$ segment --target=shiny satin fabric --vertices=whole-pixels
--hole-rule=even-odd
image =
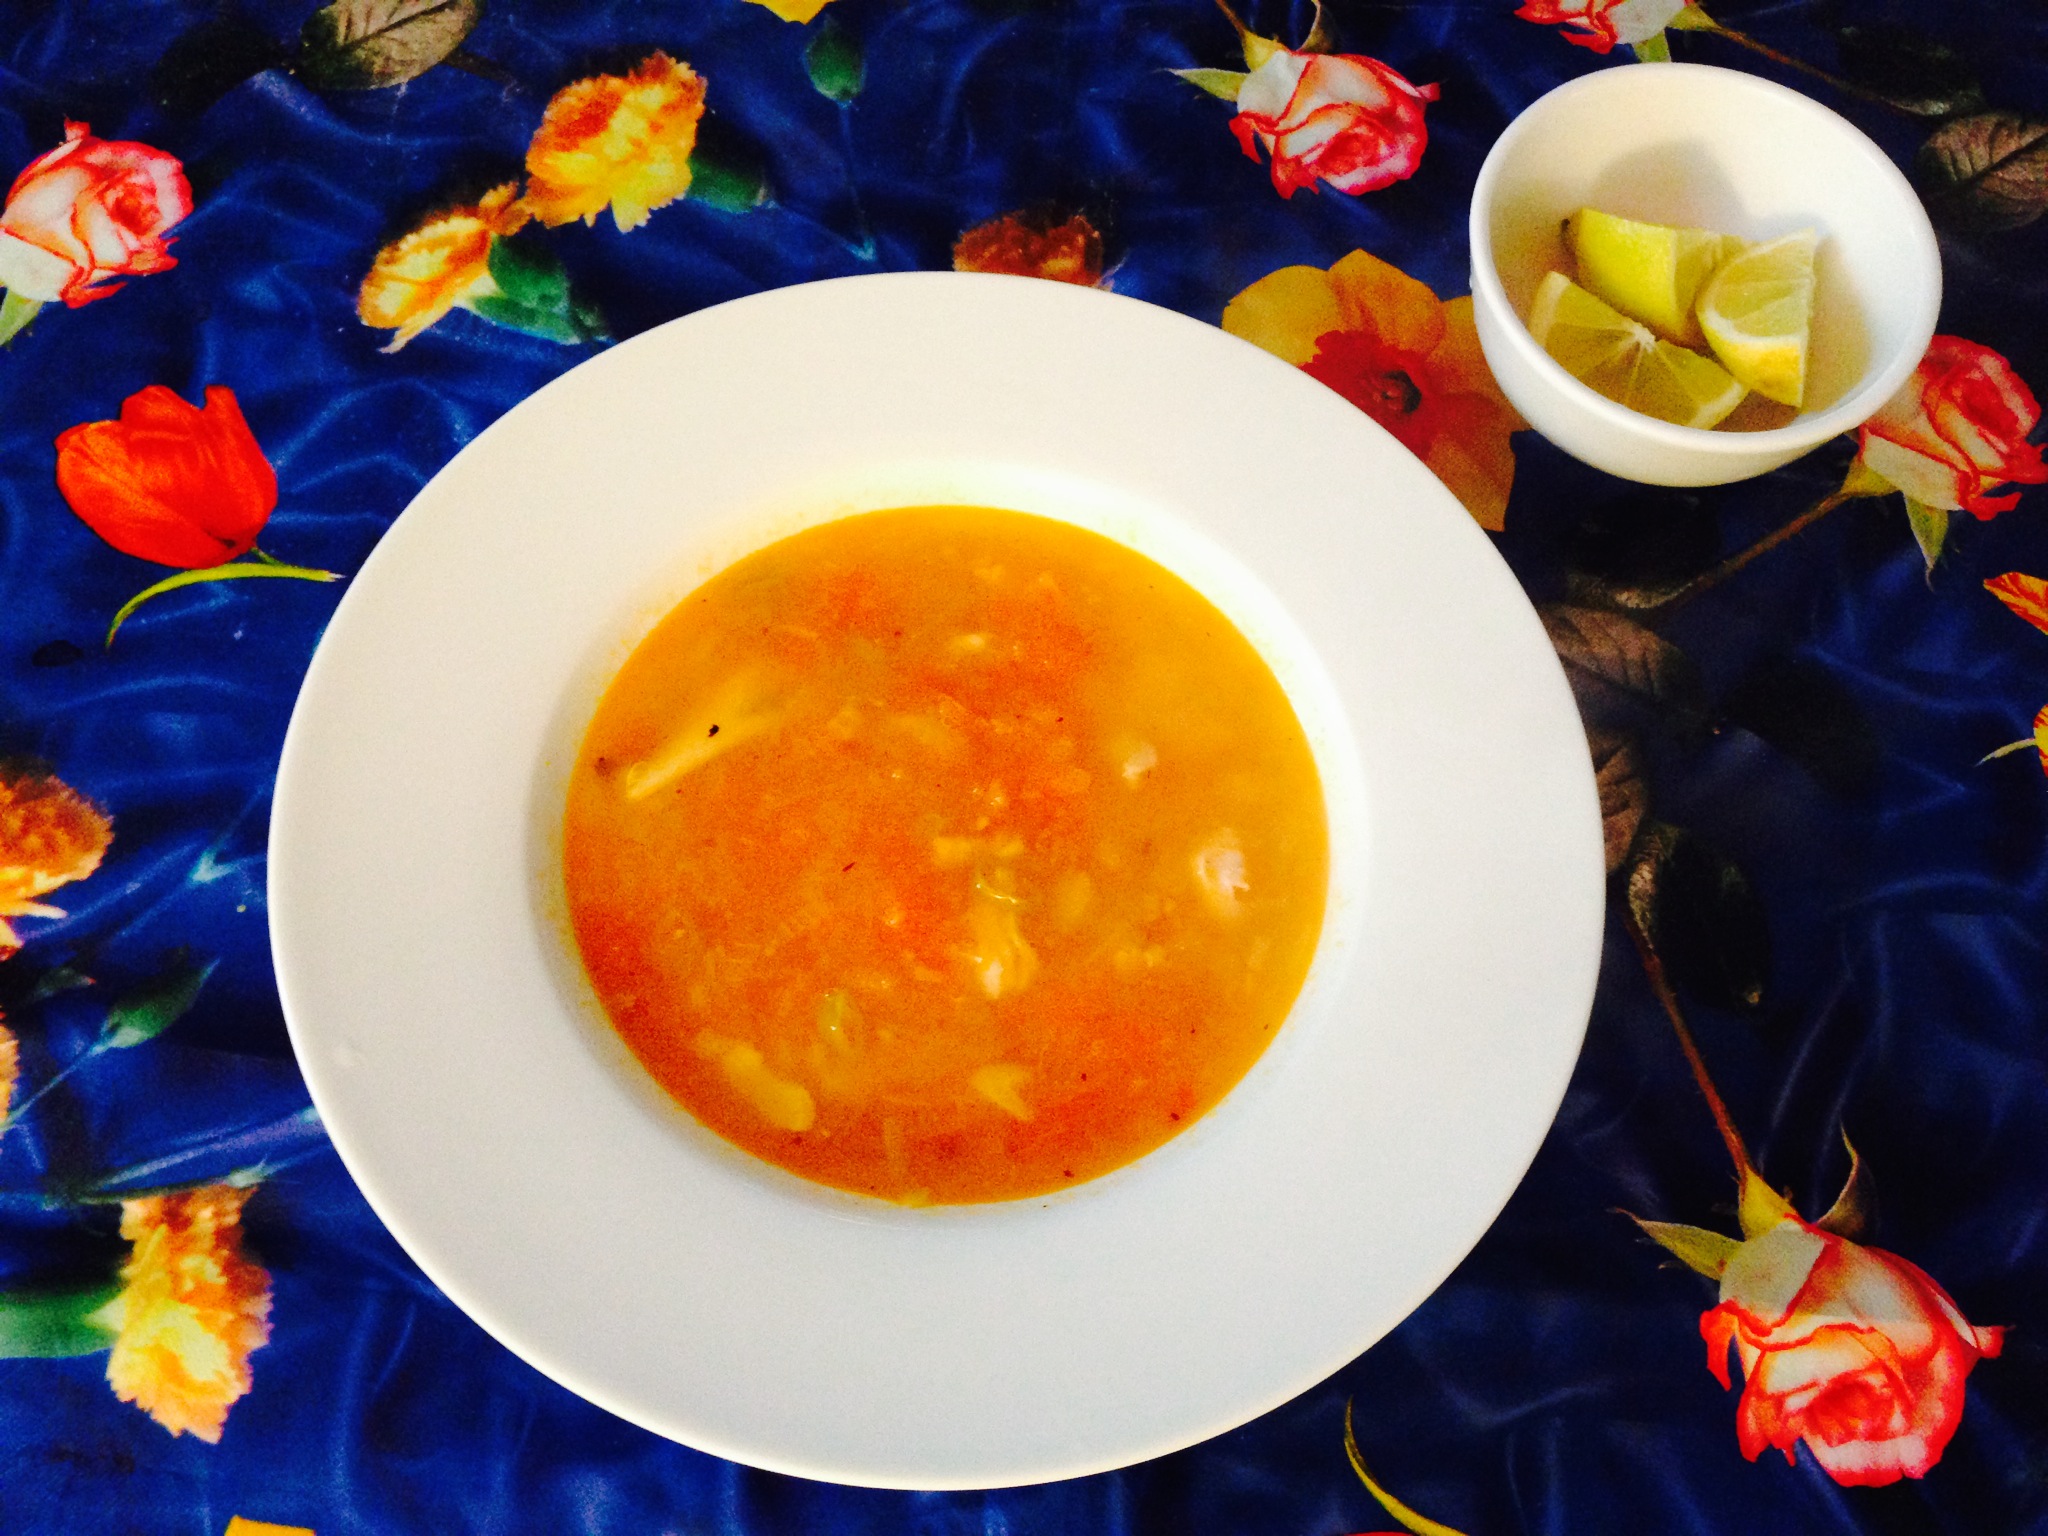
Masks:
[[[312,1116],[279,1015],[264,921],[264,848],[271,781],[298,682],[342,587],[291,581],[215,581],[152,600],[103,645],[113,611],[165,570],[107,547],[57,492],[54,439],[150,385],[231,387],[282,488],[259,547],[292,565],[352,573],[419,487],[497,415],[592,352],[453,312],[395,354],[357,317],[357,291],[379,250],[430,213],[514,178],[552,93],[664,49],[707,81],[705,146],[764,174],[773,195],[744,213],[686,195],[626,234],[611,219],[534,231],[617,337],[761,288],[864,271],[948,267],[962,232],[1020,209],[1084,215],[1100,233],[1110,286],[1212,323],[1259,278],[1365,250],[1448,299],[1466,292],[1465,207],[1481,158],[1510,116],[1549,87],[1593,68],[1656,68],[1579,47],[1500,0],[1328,5],[1334,43],[1438,88],[1415,174],[1375,190],[1279,192],[1230,133],[1233,107],[1170,73],[1244,63],[1229,20],[1198,0],[838,0],[806,24],[744,0],[496,0],[450,62],[389,88],[317,90],[287,65],[311,4],[70,4],[0,7],[0,163],[26,167],[75,121],[180,158],[196,205],[169,248],[179,264],[74,310],[50,303],[0,357],[0,756],[38,759],[114,819],[103,867],[47,896],[67,917],[15,919],[26,945],[0,967],[0,1009],[21,1045],[15,1121],[0,1140],[0,1290],[16,1297],[113,1275],[128,1258],[120,1197],[241,1179],[245,1249],[269,1276],[268,1332],[217,1444],[169,1432],[110,1388],[107,1353],[0,1360],[0,1532],[221,1533],[233,1517],[347,1533],[1346,1533],[1396,1528],[1345,1457],[1345,1404],[1372,1475],[1411,1510],[1469,1536],[1667,1532],[2048,1532],[2048,780],[2033,749],[1978,761],[2029,732],[2048,695],[2048,640],[1983,589],[2005,571],[2048,576],[2048,486],[1986,522],[1958,512],[1931,573],[1897,494],[1865,496],[1651,622],[1697,673],[1685,696],[1626,705],[1655,820],[1690,833],[1706,871],[1663,911],[1678,1003],[1762,1175],[1812,1221],[1846,1180],[1851,1140],[1878,1192],[1861,1238],[1931,1275],[1973,1325],[2011,1327],[2002,1353],[1973,1368],[1955,1435],[1923,1478],[1845,1487],[1806,1450],[1741,1454],[1736,1401],[1706,1370],[1699,1318],[1718,1295],[1624,1215],[1736,1234],[1734,1169],[1615,903],[1588,1044],[1557,1122],[1521,1189],[1461,1268],[1391,1336],[1297,1401],[1216,1440],[1126,1472],[1030,1489],[923,1495],[837,1488],[736,1467],[631,1427],[552,1384],[489,1339],[422,1278],[364,1205]],[[2048,16],[2024,5],[1721,0],[1713,19],[1838,77],[1822,81],[1705,30],[1667,33],[1674,56],[1767,73],[1834,105],[1908,166],[1941,123],[1983,108],[2048,116]],[[1500,547],[1536,602],[1584,606],[1649,568],[1697,570],[1764,537],[1840,486],[1855,449],[1843,440],[1756,483],[1688,493],[1615,482],[1521,432]],[[2048,389],[2048,219],[1998,231],[1944,225],[1945,333],[1969,337]],[[212,965],[189,1010],[148,1041],[104,1049],[109,1004],[160,975]],[[860,49],[861,87],[843,106],[820,91],[805,50],[828,24]],[[1245,11],[1253,30],[1298,46],[1312,8],[1270,0]],[[1475,720],[1471,751],[1515,751]]]

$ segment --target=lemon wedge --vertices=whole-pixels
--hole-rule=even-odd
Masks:
[[[1538,286],[1528,323],[1534,339],[1570,374],[1609,399],[1656,419],[1694,428],[1711,428],[1725,418],[1745,396],[1744,386],[1710,358],[1678,346],[1621,313],[1559,272],[1550,272]]]
[[[1699,294],[1696,314],[1715,356],[1736,379],[1765,397],[1796,408],[1803,404],[1815,271],[1816,231],[1807,230],[1744,250],[1714,270]]]
[[[1668,339],[1696,348],[1705,342],[1694,311],[1699,290],[1718,265],[1743,250],[1743,241],[1713,231],[1665,226],[1625,218],[1584,207],[1566,221],[1566,238],[1576,261],[1578,281],[1599,298]]]

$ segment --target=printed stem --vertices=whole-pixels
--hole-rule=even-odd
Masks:
[[[1814,524],[1845,502],[1863,493],[1843,489],[1832,493],[1781,527],[1685,584],[1646,611],[1665,612],[1716,586],[1748,565]]]
[[[1638,952],[1653,991],[1670,1022],[1699,1089],[1705,1099],[1716,1126],[1744,1184],[1757,1176],[1745,1145],[1724,1102],[1709,1075],[1704,1060],[1685,1021],[1662,964],[1632,912],[1623,909],[1623,921]]]
[[[9,289],[0,303],[0,346],[5,346],[22,330],[32,322],[43,306],[41,301],[26,298]]]
[[[1300,52],[1325,53],[1334,51],[1334,40],[1327,23],[1324,0],[1314,0],[1312,28],[1300,46]]]
[[[53,1191],[44,1202],[51,1207],[102,1205],[114,1205],[141,1198],[189,1193],[225,1185],[231,1188],[256,1188],[278,1173],[315,1155],[322,1149],[313,1149],[274,1161],[268,1160],[219,1176],[117,1190],[118,1178],[82,1189]]]
[[[1927,585],[1932,589],[1932,577],[1944,549],[1951,522],[1950,513],[1945,509],[1927,505],[1906,494],[1905,500],[1908,523],[1923,558]]]
[[[1872,104],[1902,111],[1895,102],[1776,49],[1745,33],[1712,20],[1695,5],[1680,13],[1686,20],[1674,20],[1673,25],[1679,29],[1711,33],[1787,68],[1822,82],[1848,96]]]
[[[442,58],[441,62],[455,69],[504,87],[516,87],[520,83],[517,76],[499,64],[462,46],[458,46]]]
[[[1978,760],[1977,767],[2006,756],[2036,747],[2036,738],[2028,737],[2009,743],[1986,754]]]
[[[0,1120],[0,1138],[19,1121],[33,1106],[74,1072],[111,1047],[109,1041],[104,1036],[60,1069],[25,1100],[11,1108],[4,1120]]]
[[[123,605],[114,617],[106,636],[105,647],[110,649],[121,626],[139,607],[155,597],[184,587],[216,581],[249,578],[281,578],[323,582],[340,580],[339,573],[278,563],[266,556],[259,556],[258,561],[231,564],[179,572],[143,590]]]
[[[850,243],[850,248],[858,259],[870,262],[877,260],[877,241],[864,204],[856,171],[856,160],[853,141],[850,102],[840,102],[839,106],[841,147],[849,192],[853,207],[859,239],[857,244]]]
[[[1462,1536],[1459,1532],[1423,1516],[1396,1498],[1375,1480],[1366,1467],[1356,1441],[1353,1419],[1353,1404],[1347,1399],[1344,1426],[1344,1443],[1347,1457],[1354,1471],[1367,1490],[1389,1515],[1409,1532],[1422,1536]]]
[[[233,1187],[251,1187],[330,1149],[324,1136],[316,1142],[278,1155],[268,1155],[218,1176],[163,1182],[163,1173],[188,1161],[189,1153],[174,1153],[117,1169],[89,1183],[61,1182],[44,1196],[46,1206],[113,1203],[152,1194],[175,1193],[223,1184]],[[319,1114],[309,1106],[273,1124],[295,1125],[319,1129]]]
[[[1250,30],[1226,0],[1214,0],[1218,7],[1229,21],[1233,28],[1241,38]]]

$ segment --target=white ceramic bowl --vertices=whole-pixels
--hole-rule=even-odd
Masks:
[[[432,479],[354,578],[310,668],[283,752],[270,837],[270,912],[280,988],[296,1051],[321,1117],[368,1200],[426,1272],[491,1332],[554,1378],[629,1419],[724,1457],[834,1481],[932,1488],[1014,1484],[1102,1470],[1213,1436],[1304,1391],[1390,1329],[1462,1259],[1513,1190],[1555,1113],[1581,1042],[1600,950],[1604,888],[1597,795],[1571,694],[1537,618],[1492,544],[1424,466],[1361,412],[1296,369],[1209,326],[1127,298],[1030,279],[918,272],[784,288],[697,313],[614,347],[516,406]],[[807,1184],[736,1151],[668,1102],[604,1022],[561,915],[560,829],[567,768],[604,682],[658,618],[710,574],[769,540],[831,516],[926,502],[980,502],[1074,520],[1140,549],[1206,592],[1268,655],[1303,715],[1323,776],[1333,842],[1330,905],[1314,968],[1286,1028],[1235,1091],[1180,1137],[1128,1168],[1048,1199],[910,1211]],[[1473,745],[1479,721],[1515,750]]]
[[[1717,485],[1766,473],[1867,420],[1905,382],[1933,335],[1941,296],[1940,254],[1924,208],[1906,179],[1880,148],[1844,119],[1793,90],[1739,71],[1688,64],[1614,66],[1574,80],[1537,100],[1509,125],[1481,167],[1470,214],[1472,288],[1481,347],[1503,391],[1539,433],[1577,458],[1625,479],[1664,485]],[[1559,225],[1582,205],[1656,223],[1713,229],[1758,242],[1813,227],[1821,232],[1806,407],[1791,423],[1762,431],[1701,430],[1659,422],[1602,397],[1570,376],[1536,344],[1522,319],[1545,272],[1571,269]]]

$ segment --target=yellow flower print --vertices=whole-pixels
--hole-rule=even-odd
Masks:
[[[4,1023],[0,1023],[0,1129],[5,1127],[18,1079],[19,1063],[18,1040]]]
[[[112,839],[112,823],[97,807],[55,776],[38,767],[0,764],[0,959],[20,947],[20,940],[6,919],[23,916],[63,917],[63,910],[40,903],[36,898],[94,873]]]
[[[513,235],[528,221],[528,211],[518,198],[517,183],[507,183],[490,191],[477,203],[444,211],[380,250],[358,293],[358,314],[364,325],[398,332],[385,351],[394,352],[456,307],[498,291],[488,269],[492,238]]]
[[[527,151],[527,207],[550,228],[579,218],[592,225],[608,205],[619,231],[630,231],[645,223],[651,211],[681,198],[691,184],[690,160],[704,108],[705,81],[689,67],[657,51],[626,76],[601,75],[569,84],[552,98]]]
[[[785,21],[807,23],[815,18],[830,0],[753,0]]]
[[[1441,303],[1430,288],[1364,251],[1354,251],[1329,269],[1289,266],[1260,279],[1231,300],[1222,317],[1222,328],[1296,365],[1358,406],[1422,459],[1486,529],[1501,530],[1515,465],[1509,434],[1526,426],[1496,385],[1479,349],[1469,296]]]
[[[124,1200],[120,1234],[134,1244],[130,1258],[119,1273],[124,1288],[94,1319],[116,1332],[107,1374],[118,1398],[138,1405],[174,1436],[187,1432],[218,1444],[230,1406],[252,1388],[249,1355],[267,1341],[270,1288],[268,1272],[241,1252],[240,1211],[252,1191],[224,1186]]]

